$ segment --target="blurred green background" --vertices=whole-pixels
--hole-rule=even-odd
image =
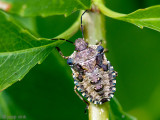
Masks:
[[[147,28],[141,29],[129,23],[123,22],[106,17],[107,43],[107,48],[110,50],[107,56],[111,63],[118,72],[117,83],[117,90],[115,94],[116,97],[119,101],[125,111],[136,117],[140,120],[160,120],[160,74],[159,70],[160,66],[160,33],[156,31]],[[6,103],[12,111],[11,115],[25,115],[27,119],[40,120],[88,120],[88,115],[84,113],[85,104],[80,100],[73,90],[74,86],[70,68],[69,67],[56,51],[55,51],[40,65],[35,66],[25,77],[22,81],[16,83],[3,92],[2,94],[4,97],[4,104]],[[38,33],[41,37],[50,38],[54,37],[66,30],[76,19],[78,15],[78,12],[75,13],[66,18],[63,16],[53,16],[45,18],[37,17],[36,20],[36,24]],[[160,4],[160,0],[106,0],[106,5],[111,9],[118,12],[125,13],[129,13],[136,10],[140,8],[145,8],[154,5]],[[60,47],[65,55],[69,55],[74,51],[74,46],[68,43],[61,45]],[[73,41],[82,36],[80,31],[69,40]]]

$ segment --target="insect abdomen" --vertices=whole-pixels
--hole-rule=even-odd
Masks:
[[[101,104],[108,101],[113,97],[114,93],[116,90],[115,86],[116,84],[116,79],[115,81],[116,74],[115,76],[116,72],[114,71],[112,66],[109,66],[108,71],[104,71],[101,69],[96,68],[93,73],[88,73],[86,72],[85,76],[83,80],[84,81],[79,81],[76,77],[74,81],[74,82],[77,87],[77,89],[80,93],[81,91],[82,96],[84,96],[89,102],[93,102],[95,104]]]
[[[114,96],[114,92],[116,91],[115,84],[116,86],[116,73],[113,68],[114,67],[110,65],[110,61],[107,61],[106,57],[102,51],[100,52],[95,49],[95,48],[99,48],[98,47],[94,45],[87,49],[86,50],[80,52],[76,52],[71,56],[74,61],[74,65],[72,66],[72,70],[74,74],[74,82],[77,87],[77,89],[80,93],[81,91],[82,96],[86,98],[89,102],[93,102],[95,104],[101,104],[108,101]],[[82,52],[83,52],[83,57],[81,57]],[[85,54],[87,53],[93,53],[91,54]],[[88,58],[83,58],[86,57]],[[86,59],[89,58],[91,59]]]

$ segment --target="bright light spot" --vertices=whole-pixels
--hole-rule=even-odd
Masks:
[[[9,10],[11,6],[9,6],[11,5],[3,2],[0,2],[0,9],[7,11]]]

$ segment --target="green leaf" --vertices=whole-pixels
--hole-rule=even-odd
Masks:
[[[34,35],[37,36],[39,36],[37,32],[37,28],[36,23],[37,25],[36,21],[36,17],[23,17],[16,15],[12,15],[12,17],[16,20],[17,24],[19,24],[24,28],[26,29]]]
[[[2,0],[4,3],[8,5],[8,8],[6,10],[10,11],[9,12],[18,14],[22,16],[47,16],[63,14],[68,15],[77,10],[83,9],[81,10],[88,9],[89,9],[91,4],[91,0],[40,0],[42,1],[36,0],[22,0],[24,1],[18,0]]]
[[[160,31],[160,13],[159,15],[160,9],[160,5],[153,6],[148,8],[136,10],[136,11],[129,14],[123,14],[115,12],[105,7],[102,1],[100,0],[94,0],[95,4],[98,6],[102,13],[109,17],[116,19],[125,21],[133,24],[141,28],[145,27],[153,29],[157,31]]]
[[[160,5],[156,5],[158,6],[154,6],[144,9],[140,9],[130,14],[126,15],[122,17],[116,18],[118,19],[132,23],[140,27],[140,28],[147,27],[155,30],[160,31],[160,13],[159,15],[160,9]]]
[[[16,23],[12,17],[5,13],[1,11],[0,12],[0,38],[0,91],[6,88],[11,85],[17,81],[22,79],[28,71],[38,63],[41,63],[52,50],[57,45],[63,41],[53,41],[46,39],[39,39],[30,34],[28,31],[22,28],[18,25]]]
[[[116,98],[114,97],[110,102],[110,119],[113,120],[138,120],[136,118],[130,115],[123,111],[123,110],[120,104]]]

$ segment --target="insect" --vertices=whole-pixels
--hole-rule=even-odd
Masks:
[[[81,26],[82,34],[83,38],[79,38],[75,41],[74,46],[75,44],[75,51],[69,56],[65,57],[57,46],[56,48],[60,54],[63,58],[67,59],[67,64],[70,66],[73,73],[74,83],[75,85],[74,90],[77,95],[78,95],[88,106],[90,101],[91,102],[95,104],[102,104],[108,101],[114,96],[114,92],[116,91],[116,86],[115,88],[116,82],[117,71],[114,71],[113,66],[111,66],[110,61],[108,61],[105,55],[105,51],[100,42],[95,45],[90,45],[89,46],[87,42],[85,42],[83,34],[82,17],[86,11],[82,14],[81,19]],[[64,40],[66,39],[52,39],[55,40]],[[73,43],[72,42],[67,40],[65,41]]]

